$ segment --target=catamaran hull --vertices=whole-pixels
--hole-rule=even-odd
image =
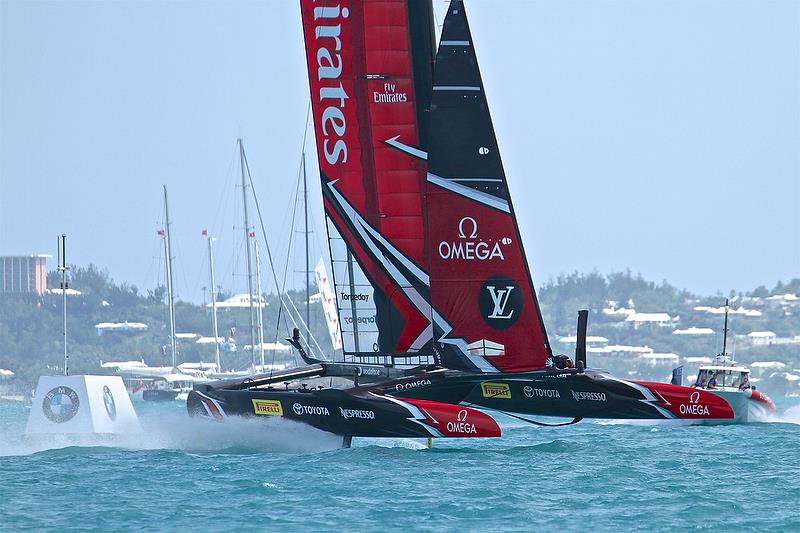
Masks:
[[[381,396],[372,393],[354,394],[349,391],[337,389],[326,389],[314,390],[306,389],[281,391],[269,389],[253,389],[249,390],[221,390],[191,391],[187,400],[187,408],[191,416],[203,416],[221,419],[234,415],[249,417],[281,418],[307,424],[320,430],[347,437],[500,437],[500,427],[489,415],[468,407],[424,400]]]
[[[601,372],[587,371],[582,373],[574,372],[555,373],[551,372],[535,372],[512,374],[466,374],[446,376],[431,375],[423,379],[415,378],[374,386],[381,393],[402,395],[409,398],[420,398],[490,409],[514,414],[577,418],[616,419],[681,419],[702,422],[731,422],[736,420],[735,410],[726,399],[709,391],[664,383],[622,380]]]
[[[292,390],[250,389],[201,386],[190,394],[187,405],[191,414],[223,418],[230,415],[249,416],[278,416],[309,424],[319,429],[341,435],[380,437],[479,436],[471,435],[442,434],[442,424],[463,422],[460,417],[485,421],[487,425],[477,433],[493,436],[494,420],[476,409],[490,409],[510,414],[573,418],[618,419],[686,420],[696,423],[732,423],[752,420],[750,413],[737,402],[744,399],[745,392],[729,399],[713,391],[655,382],[638,382],[619,379],[602,372],[544,371],[510,374],[478,374],[438,369],[365,386],[346,389],[298,389]]]

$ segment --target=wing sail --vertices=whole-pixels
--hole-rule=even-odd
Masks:
[[[432,36],[430,7],[425,2],[396,0],[301,0],[313,114],[333,270],[333,276],[346,357],[405,353],[432,355],[432,336],[424,205],[426,178],[424,161],[404,155],[385,142],[388,138],[412,147],[424,144],[419,124],[429,100],[425,80],[430,84],[432,64],[431,46],[423,43]],[[416,101],[419,90],[424,98]]]

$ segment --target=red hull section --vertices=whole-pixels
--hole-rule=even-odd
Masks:
[[[458,405],[428,400],[405,398],[397,398],[403,401],[413,404],[421,410],[427,417],[427,423],[440,431],[446,437],[501,437],[501,429],[493,418],[479,410]]]
[[[646,387],[663,400],[662,407],[668,410],[678,418],[685,419],[733,419],[735,415],[734,411],[726,400],[710,391],[682,386],[658,382],[636,381],[637,383]]]
[[[760,403],[770,412],[776,412],[776,407],[772,400],[765,394],[757,390],[749,389],[749,399]]]

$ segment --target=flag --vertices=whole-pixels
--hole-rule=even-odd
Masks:
[[[165,236],[165,230],[163,229],[159,229],[158,231],[157,229],[157,234],[161,236]]]
[[[207,229],[203,229],[201,232],[201,235],[204,236],[208,236],[208,231]]]
[[[334,294],[331,289],[327,275],[324,261],[321,257],[315,269],[315,275],[318,289],[322,297],[323,310],[325,315],[332,343],[334,349],[342,349],[342,335],[338,320],[338,311]]]

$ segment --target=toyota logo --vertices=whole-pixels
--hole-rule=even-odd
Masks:
[[[294,410],[295,414],[300,415],[303,413],[303,407],[302,405],[298,403],[294,403],[293,406],[293,412]]]
[[[465,409],[461,409],[463,410],[460,410],[457,416],[458,421],[460,422],[464,422],[467,420],[468,414],[467,410]]]
[[[533,389],[531,386],[525,386],[523,389],[524,394],[528,397],[530,398],[533,397],[534,394]]]

